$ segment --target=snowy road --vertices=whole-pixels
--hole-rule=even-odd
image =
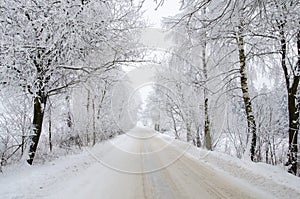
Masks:
[[[136,128],[125,134],[110,140],[100,143],[93,147],[87,149],[78,154],[61,157],[56,160],[30,166],[23,164],[7,167],[0,177],[0,198],[11,199],[35,199],[39,198],[46,199],[66,199],[70,198],[75,199],[144,199],[172,199],[176,198],[185,199],[203,199],[228,198],[232,199],[253,198],[257,199],[294,198],[299,198],[300,191],[300,179],[279,168],[264,164],[260,164],[231,157],[222,153],[211,152],[193,147],[186,143],[144,128]]]
[[[95,164],[77,175],[77,177],[65,182],[65,186],[56,192],[51,198],[107,198],[138,199],[145,198],[149,199],[156,198],[170,199],[177,198],[201,198],[205,199],[226,198],[257,198],[269,198],[266,195],[250,188],[236,183],[228,178],[218,175],[216,171],[185,155],[184,150],[177,150],[172,146],[170,142],[164,140],[158,135],[146,129],[135,129],[114,142],[113,140],[105,151],[98,152],[91,152],[100,164]]]

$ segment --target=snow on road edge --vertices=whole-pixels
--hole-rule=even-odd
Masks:
[[[82,171],[94,164],[99,163],[95,158],[91,156],[90,152],[94,152],[101,156],[107,153],[107,150],[111,149],[112,142],[117,145],[123,143],[125,134],[114,138],[110,141],[106,141],[98,144],[92,148],[87,148],[79,154],[65,156],[44,164],[29,166],[26,164],[15,165],[5,168],[4,173],[0,174],[0,198],[40,198],[46,195],[51,195],[55,191],[61,191],[58,189],[63,189],[62,185],[66,182],[75,178]],[[188,147],[188,143],[177,140],[167,135],[156,134],[161,138],[167,142],[172,144],[177,150],[184,151],[186,155],[193,159],[214,169],[225,176],[232,176],[237,179],[237,183],[241,181],[255,187],[260,190],[270,193],[275,197],[280,198],[297,198],[300,194],[300,178],[294,176],[289,174],[278,167],[260,163],[255,163],[248,161],[235,158],[223,153],[207,151],[193,146]]]
[[[98,143],[93,147],[87,147],[83,149],[83,151],[78,154],[74,154],[60,157],[52,161],[47,162],[44,164],[35,164],[31,166],[25,163],[20,163],[15,165],[11,165],[4,168],[4,172],[0,174],[0,198],[28,199],[37,198],[43,198],[56,192],[58,192],[65,188],[63,184],[71,179],[76,178],[77,175],[92,165],[98,163],[96,159],[90,154],[95,152],[99,155],[104,155],[111,146],[111,141],[103,141],[102,143]],[[122,135],[112,139],[116,143],[122,141]]]
[[[241,181],[257,188],[268,193],[272,193],[273,196],[277,198],[298,198],[300,194],[300,178],[292,175],[288,173],[278,166],[274,166],[262,163],[256,163],[249,161],[236,158],[223,153],[213,151],[209,151],[192,146],[188,147],[189,144],[185,142],[179,140],[175,140],[174,138],[164,134],[158,135],[163,139],[168,142],[172,142],[173,147],[180,150],[186,150],[186,155],[193,159],[209,166],[213,168],[218,171],[224,175],[228,175],[232,176]]]

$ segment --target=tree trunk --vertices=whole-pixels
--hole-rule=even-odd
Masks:
[[[187,142],[190,142],[192,140],[191,127],[189,123],[186,123],[187,133]]]
[[[42,129],[43,119],[44,115],[44,111],[46,104],[47,96],[41,94],[40,96],[36,96],[34,99],[34,106],[33,125],[33,133],[30,137],[29,154],[29,156],[27,160],[28,164],[32,165],[34,159],[38,144]]]
[[[196,134],[196,145],[199,149],[201,147],[201,143],[200,134],[200,129],[198,126]]]
[[[49,105],[49,118],[48,129],[49,133],[48,131],[49,137],[49,147],[51,153],[52,151],[53,146],[52,143],[52,128],[51,113],[51,105]]]
[[[275,157],[275,147],[274,149],[269,141],[270,153],[271,158],[270,156],[271,159],[271,163],[272,165],[276,165],[276,161],[274,155]]]
[[[21,146],[21,158],[23,156],[25,147],[25,135],[22,135]]]
[[[160,131],[160,127],[158,123],[155,123],[155,127],[154,127],[156,132],[157,130],[159,132]]]
[[[255,118],[253,113],[252,108],[248,87],[246,71],[246,59],[244,47],[244,38],[242,34],[243,34],[243,24],[241,21],[241,25],[238,28],[237,38],[239,54],[240,69],[240,73],[241,77],[240,76],[242,95],[243,93],[243,98],[245,109],[247,120],[248,133],[247,137],[250,137],[251,142],[250,149],[250,157],[253,162],[255,159],[256,139],[257,139]],[[249,150],[248,147],[247,150]]]
[[[93,97],[92,104],[92,121],[93,135],[93,141],[92,145],[94,146],[96,143],[96,128],[95,124],[96,126],[95,121],[96,117],[95,112],[95,100]]]
[[[22,130],[22,135],[21,140],[22,138],[21,143],[21,157],[23,156],[25,147],[26,130],[26,114],[25,114],[27,110],[26,109],[24,105],[24,110],[22,111],[24,111],[23,115]]]
[[[293,77],[289,74],[286,62],[287,50],[287,44],[285,36],[284,28],[284,24],[280,24],[281,48],[281,65],[284,72],[285,79],[288,96],[288,107],[289,125],[289,129],[288,131],[289,135],[289,139],[288,160],[285,166],[289,166],[288,171],[290,173],[297,175],[298,165],[297,159],[298,149],[297,141],[298,137],[299,125],[299,110],[297,110],[297,106],[299,106],[297,96],[296,98],[300,79],[300,32],[298,32],[297,37],[297,42],[298,58],[296,67],[295,72]]]
[[[204,127],[205,145],[206,149],[208,150],[212,150],[212,146],[210,130],[210,124],[208,104],[209,99],[208,98],[208,92],[206,86],[208,85],[205,85],[204,90],[204,114],[205,118]],[[207,72],[206,55],[206,41],[204,41],[202,52],[203,71],[205,80],[205,82],[207,82],[208,76]]]
[[[89,109],[90,103],[90,91],[91,90],[87,89],[87,103],[86,107],[87,115],[88,119],[90,117],[89,113],[90,113]],[[90,124],[89,121],[90,123],[89,119],[87,122],[86,129],[86,134],[87,145],[88,147],[90,141],[89,132],[89,128]]]
[[[266,142],[265,147],[265,160],[267,164],[271,164],[269,162],[269,142]]]
[[[205,114],[205,126],[204,130],[205,134],[205,145],[207,150],[212,150],[212,147],[211,138],[209,125],[210,125],[208,110],[208,100],[209,99],[205,98],[205,102],[204,106],[205,112],[204,110]]]
[[[263,142],[260,138],[259,136],[257,139],[257,145],[256,160],[259,162],[263,161],[262,160],[262,154],[261,149],[262,151],[261,147],[262,149]]]
[[[289,91],[288,98],[288,102],[289,122],[289,145],[288,162],[291,167],[289,168],[289,172],[295,175],[296,175],[297,171],[297,157],[298,151],[297,142],[299,126],[298,119],[299,121],[299,113],[297,113],[296,104],[296,96],[295,98],[296,93],[290,89]]]
[[[170,112],[173,124],[173,126],[175,133],[175,139],[179,139],[179,135],[178,132],[175,118],[172,112],[172,109]]]

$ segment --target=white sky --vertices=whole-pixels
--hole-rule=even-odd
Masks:
[[[153,49],[157,48],[158,49],[165,50],[173,45],[172,41],[164,39],[167,33],[161,32],[161,21],[164,17],[175,16],[179,11],[180,5],[179,0],[164,0],[164,4],[156,10],[157,4],[152,0],[145,0],[142,10],[144,11],[144,16],[151,28],[146,29],[142,34],[141,38],[141,42],[146,46]],[[154,80],[155,71],[152,67],[146,66],[146,67],[142,66],[139,68],[124,68],[131,82],[132,87],[135,89],[135,93],[132,95],[137,95],[136,91],[139,93],[143,104],[142,107],[144,109],[146,105],[146,100],[150,92],[153,91],[152,87]]]
[[[154,0],[147,0],[144,2],[143,9],[145,11],[144,15],[145,17],[153,26],[154,27],[158,28],[161,27],[161,21],[163,18],[164,17],[172,16],[176,15],[179,11],[180,5],[179,0],[164,0],[164,4],[161,6],[156,10],[155,9],[157,6]]]
[[[132,95],[131,100],[136,97],[141,97],[142,103],[143,103],[141,108],[144,110],[146,106],[146,102],[149,95],[152,90],[153,92],[153,84],[155,81],[155,67],[153,67],[149,65],[145,66],[142,66],[134,69],[128,72],[127,75],[130,81],[131,81],[131,85],[134,90],[133,97]]]

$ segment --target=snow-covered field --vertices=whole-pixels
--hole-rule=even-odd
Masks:
[[[300,192],[300,179],[287,173],[278,167],[237,159],[218,152],[210,152],[196,148],[186,143],[174,139],[168,136],[156,133],[150,129],[136,128],[125,134],[111,140],[98,144],[93,148],[87,148],[80,154],[67,156],[41,165],[28,166],[24,164],[11,166],[4,169],[4,173],[0,174],[0,198],[129,198],[249,198],[299,198]]]

